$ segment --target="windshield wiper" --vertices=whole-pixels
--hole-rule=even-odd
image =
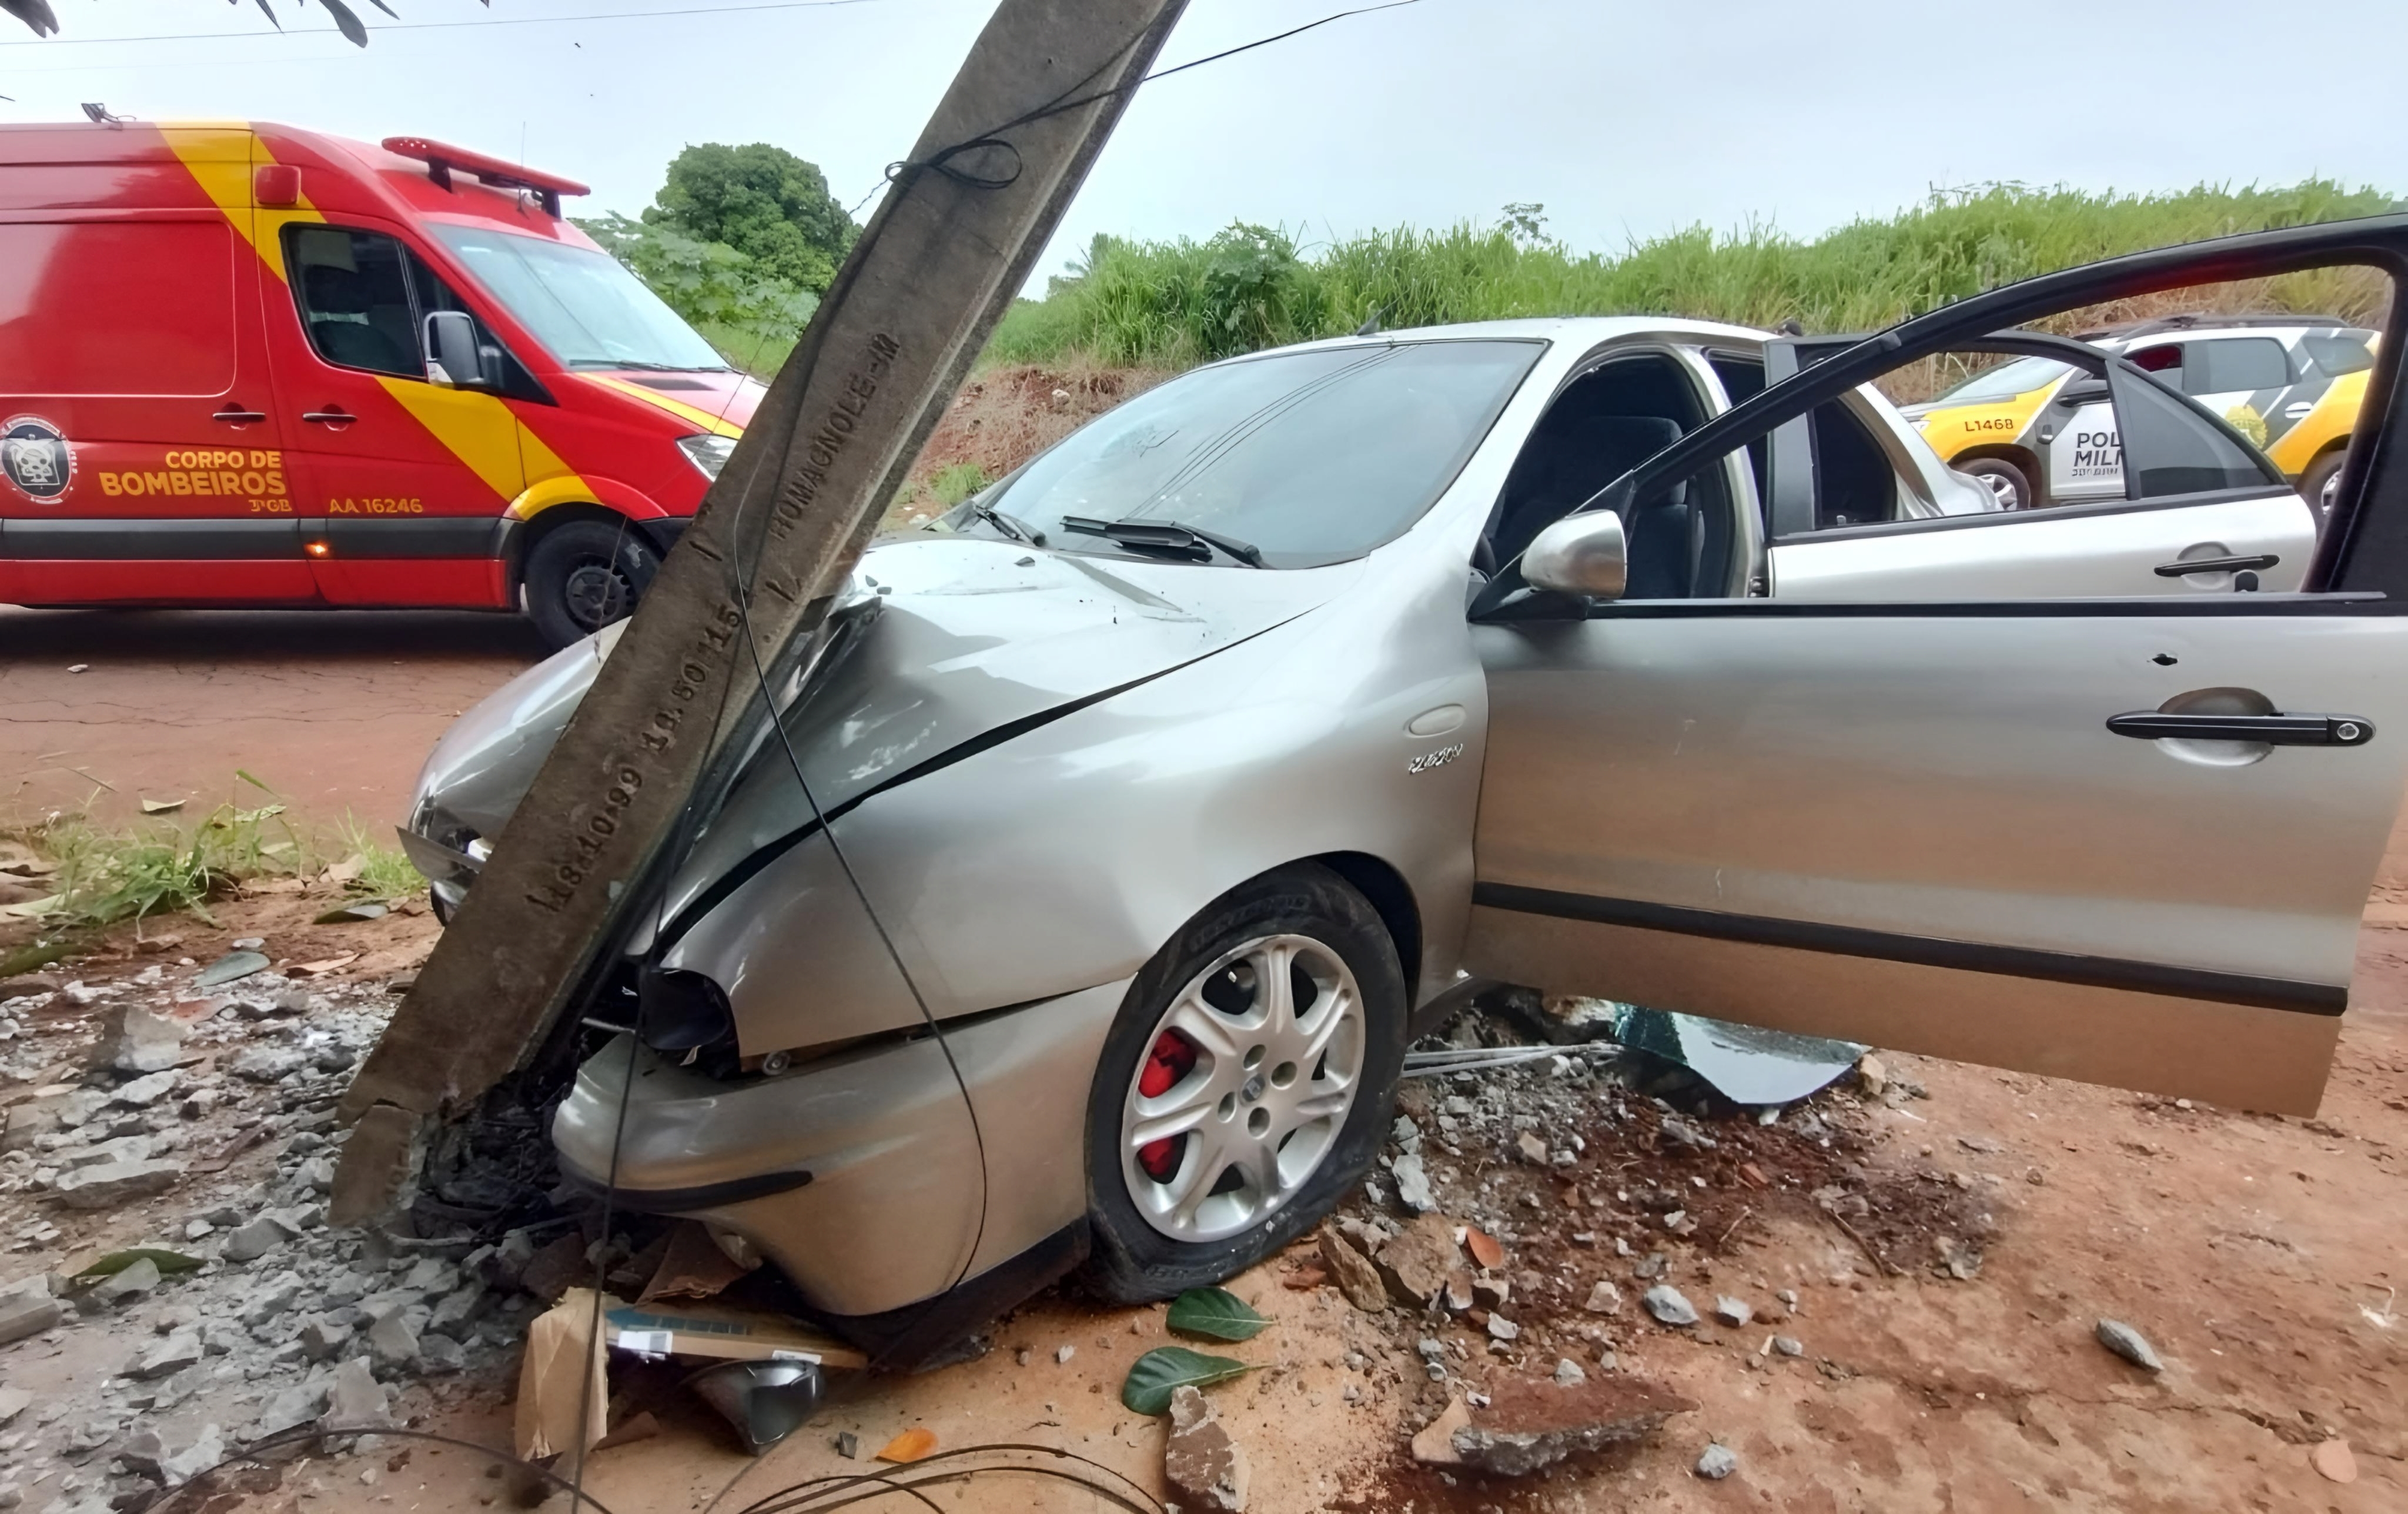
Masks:
[[[1006,514],[988,505],[972,500],[968,505],[970,513],[1010,538],[1040,548],[1046,544],[1045,535],[1014,517]]]
[[[1175,552],[1200,561],[1208,560],[1213,549],[1250,568],[1262,569],[1265,565],[1258,548],[1236,539],[1173,521],[1131,519],[1110,522],[1086,517],[1064,516],[1060,523],[1066,531],[1105,537],[1123,546]]]
[[[573,359],[566,365],[572,368],[593,368],[669,372],[734,372],[734,368],[725,365],[709,366],[673,365],[665,363],[628,359]]]

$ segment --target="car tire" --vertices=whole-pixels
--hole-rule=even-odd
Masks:
[[[2037,508],[2038,502],[2030,477],[2021,466],[2004,458],[1982,457],[1952,465],[1956,471],[1978,481],[1990,488],[1999,500],[2002,510],[2016,511]]]
[[[2301,476],[2298,491],[2315,513],[2319,530],[2329,518],[2340,473],[2346,459],[2346,447],[2336,447],[2317,456]]]
[[[659,569],[660,555],[633,524],[580,520],[565,523],[541,535],[527,555],[523,574],[526,613],[553,650],[565,647],[628,614]]]
[[[1269,1257],[1310,1229],[1364,1177],[1386,1136],[1403,1056],[1410,1002],[1396,946],[1381,918],[1362,895],[1328,869],[1306,863],[1266,874],[1221,897],[1187,925],[1135,977],[1105,1042],[1092,1085],[1086,1143],[1092,1246],[1084,1280],[1104,1300],[1136,1305],[1221,1281]],[[1175,1106],[1202,1114],[1168,1154],[1136,1138],[1145,1113]],[[1164,1070],[1162,1047],[1199,1021],[1205,1038],[1225,1031],[1223,1054],[1195,1047],[1186,1071]],[[1283,1020],[1261,994],[1261,964],[1287,960],[1294,1013]],[[1234,1161],[1213,1175],[1220,1150],[1240,1148],[1256,1159],[1251,1177]],[[1181,1194],[1189,1196],[1187,1219],[1176,1215]]]

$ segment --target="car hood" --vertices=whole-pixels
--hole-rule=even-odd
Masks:
[[[931,535],[887,543],[866,554],[781,716],[786,738],[756,751],[673,880],[657,919],[674,920],[716,881],[756,853],[913,777],[1239,642],[1325,603],[1359,575],[1360,563],[1301,570],[1254,570],[1034,551],[1011,542]],[[498,833],[621,632],[613,626],[524,672],[461,717],[429,756],[413,805],[412,829],[449,847]],[[808,799],[796,783],[787,746],[811,785]]]

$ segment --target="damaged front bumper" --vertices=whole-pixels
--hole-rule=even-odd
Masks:
[[[872,1317],[939,1295],[1077,1223],[1086,1212],[1084,1132],[1089,1077],[1126,986],[1125,981],[951,1023],[943,1045],[924,1031],[877,1039],[777,1074],[719,1080],[618,1036],[584,1063],[553,1120],[553,1141],[564,1175],[628,1210],[694,1218],[742,1238],[778,1266],[815,1308],[834,1317]]]

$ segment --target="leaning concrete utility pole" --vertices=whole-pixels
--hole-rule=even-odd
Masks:
[[[1034,263],[1183,8],[1185,0],[1002,0],[926,127],[681,541],[500,837],[482,873],[345,1097],[355,1122],[334,1190],[334,1219],[355,1224],[384,1211],[407,1176],[412,1145],[427,1118],[461,1111],[533,1057],[652,888],[690,813],[705,813],[773,714],[758,675],[821,622],[924,441]]]

